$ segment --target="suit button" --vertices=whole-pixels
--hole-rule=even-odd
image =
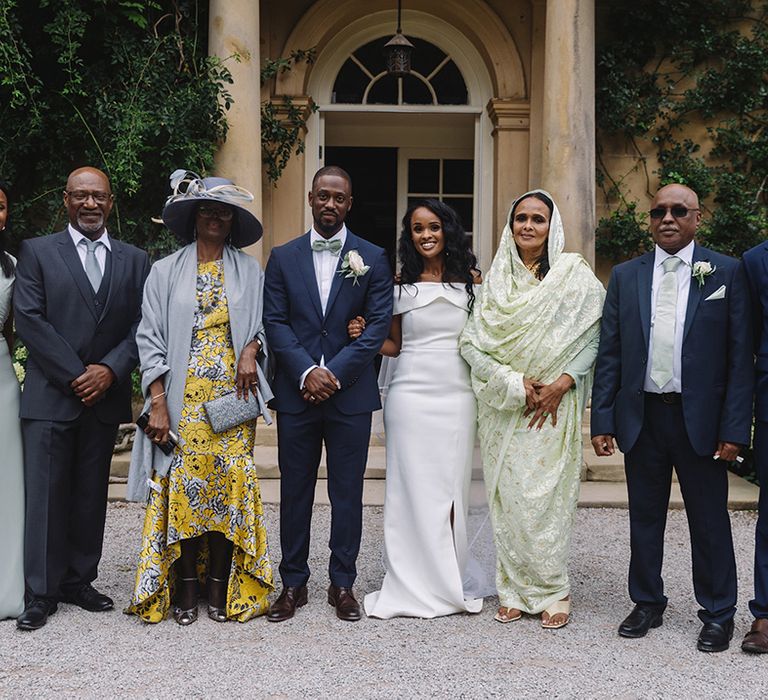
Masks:
[[[325,337],[329,334],[328,333],[326,329],[322,329],[321,334],[324,338]]]

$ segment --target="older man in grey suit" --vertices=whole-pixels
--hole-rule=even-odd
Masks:
[[[42,628],[61,600],[95,612],[113,609],[113,601],[93,587],[101,554],[110,462],[119,422],[130,421],[131,372],[137,363],[135,332],[139,321],[143,286],[149,269],[148,255],[139,249],[110,238],[105,227],[114,200],[108,178],[100,170],[87,167],[71,172],[63,195],[70,225],[59,233],[23,241],[19,253],[14,304],[17,332],[30,352],[20,410],[24,443],[26,502],[25,562],[26,608],[17,621],[17,628],[28,630]]]

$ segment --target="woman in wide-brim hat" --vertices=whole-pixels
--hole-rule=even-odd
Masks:
[[[201,178],[182,170],[171,175],[172,194],[163,210],[163,222],[187,246],[154,264],[144,289],[143,314],[137,333],[145,406],[150,418],[144,432],[136,431],[128,488],[129,499],[148,502],[134,592],[127,611],[151,623],[164,619],[170,609],[179,625],[195,622],[201,585],[207,590],[208,616],[217,621],[247,620],[266,611],[273,584],[260,492],[253,459],[255,421],[246,422],[220,433],[213,433],[202,404],[235,390],[240,399],[254,401],[258,388],[266,401],[272,396],[264,375],[267,357],[262,320],[263,273],[257,260],[238,249],[260,240],[262,224],[244,207],[254,196],[223,178]],[[179,444],[167,455],[161,450],[174,432]]]

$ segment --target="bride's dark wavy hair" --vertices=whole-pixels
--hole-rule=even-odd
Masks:
[[[9,217],[10,197],[8,184],[4,181],[0,180],[0,190],[6,195],[6,229],[0,232],[0,270],[5,278],[9,278],[14,274],[14,270],[12,262],[6,251],[7,239],[7,230]]]
[[[551,225],[551,220],[554,208],[554,202],[547,196],[540,192],[534,192],[519,199],[515,204],[509,218],[509,223],[510,229],[513,229],[514,215],[517,208],[521,202],[528,198],[533,197],[538,199],[544,203],[548,207],[550,216],[550,227]],[[538,269],[535,276],[542,281],[550,269],[550,262],[548,256],[548,245],[545,245],[542,256],[538,260]]]
[[[479,272],[476,257],[471,249],[470,240],[464,230],[458,214],[449,206],[438,200],[429,198],[421,200],[410,206],[403,217],[399,248],[399,255],[401,264],[400,277],[400,284],[415,284],[424,270],[424,262],[422,256],[416,250],[411,233],[411,219],[414,211],[419,208],[426,208],[440,219],[444,238],[444,269],[442,281],[448,284],[459,281],[463,282],[469,298],[469,310],[471,310],[475,300],[474,287],[474,272]]]

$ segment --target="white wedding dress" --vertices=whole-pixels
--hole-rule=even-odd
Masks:
[[[394,314],[402,314],[402,349],[387,393],[384,411],[387,463],[384,515],[385,575],[381,590],[365,596],[364,607],[369,617],[386,618],[401,616],[428,618],[462,612],[480,612],[483,599],[464,599],[462,580],[467,558],[467,510],[476,428],[476,404],[470,381],[469,368],[458,352],[458,338],[468,317],[466,292],[462,284],[419,283],[395,288]]]
[[[0,445],[3,453],[0,465],[0,563],[0,619],[19,616],[24,608],[23,542],[24,512],[23,460],[19,416],[19,385],[13,368],[8,346],[4,337],[0,334]],[[10,313],[14,279],[5,277],[0,270],[0,329],[1,331]]]

